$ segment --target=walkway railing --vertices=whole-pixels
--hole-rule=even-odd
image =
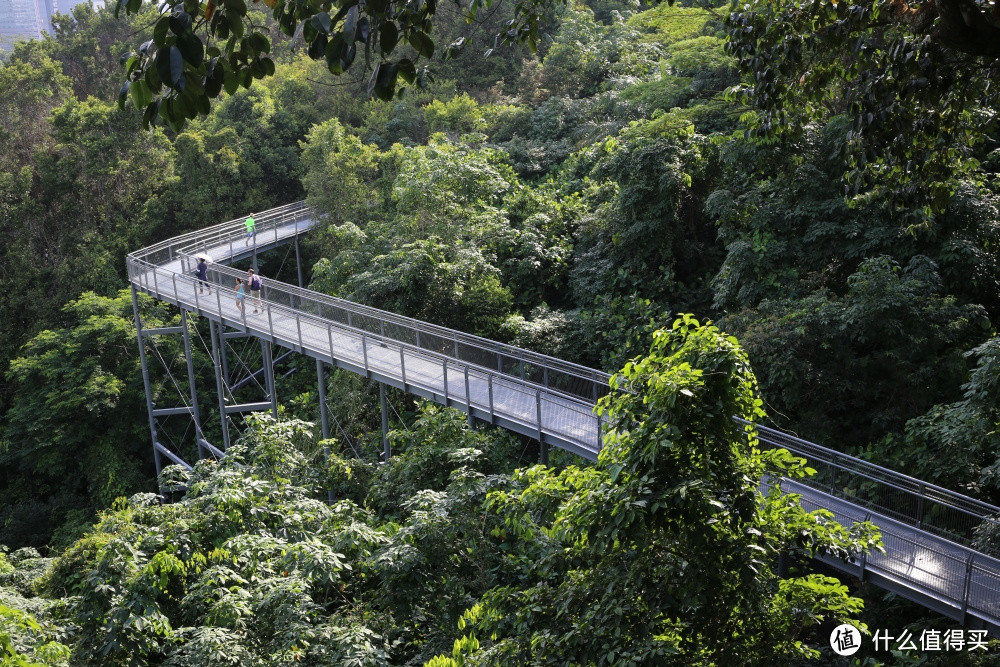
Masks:
[[[600,371],[527,350],[293,286],[265,278],[263,298],[270,304],[288,309],[291,316],[314,316],[321,319],[328,319],[359,331],[482,368],[496,371],[499,375],[593,403],[609,391],[609,375]],[[152,272],[153,279],[168,278],[172,271],[155,272],[156,268],[180,259],[181,274],[191,276],[196,263],[193,257],[199,253],[209,253],[212,248],[226,247],[231,256],[248,250],[242,218],[165,241],[128,255],[130,280],[144,280],[143,275]],[[265,238],[269,232],[315,218],[315,212],[299,202],[258,214],[255,218],[258,238]],[[212,279],[245,275],[222,265],[212,265]]]
[[[1000,507],[967,496],[810,442],[762,425],[757,425],[757,433],[762,446],[781,447],[807,459],[810,466],[817,470],[817,474],[802,481],[806,485],[911,526],[946,538],[967,546],[973,543],[975,530],[985,524],[1000,527]]]
[[[238,241],[245,240],[244,217],[186,233],[136,251],[127,255],[127,261],[130,267],[139,259],[149,265],[160,266],[181,258],[185,253],[189,256],[208,247],[206,239],[213,238],[220,240],[219,245],[227,245],[232,252],[230,256],[234,256],[239,248]],[[258,236],[297,221],[308,221],[313,212],[306,207],[304,202],[297,202],[258,213],[255,219]],[[193,264],[182,266],[187,273],[194,269]]]

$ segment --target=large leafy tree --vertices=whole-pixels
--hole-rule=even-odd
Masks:
[[[992,84],[1000,71],[1000,18],[994,4],[981,0],[930,0],[922,2],[855,0],[801,3],[793,0],[757,0],[732,4],[729,49],[738,59],[746,82],[734,91],[755,108],[747,135],[766,142],[799,133],[810,122],[845,113],[853,124],[845,142],[847,195],[858,201],[889,198],[899,207],[914,215],[913,221],[926,221],[944,209],[961,179],[975,172],[984,150],[990,150],[1000,92]]]
[[[64,327],[41,331],[24,346],[6,374],[13,391],[5,426],[0,433],[0,460],[2,540],[7,543],[43,546],[67,519],[81,521],[96,509],[109,506],[118,496],[131,494],[151,484],[152,476],[144,398],[130,294],[124,290],[115,298],[100,297],[89,291],[63,308]],[[143,309],[150,325],[171,321],[165,307],[143,297]],[[67,537],[74,537],[71,526],[66,526]]]
[[[649,355],[626,365],[613,382],[618,390],[602,403],[611,427],[595,467],[554,470],[539,466],[514,474],[514,489],[491,492],[488,507],[504,519],[498,533],[509,551],[510,585],[493,588],[466,616],[475,634],[465,637],[472,664],[739,664],[749,656],[761,664],[777,664],[818,655],[809,645],[818,622],[849,619],[861,607],[835,579],[809,574],[780,580],[772,566],[779,550],[826,551],[843,555],[873,546],[878,538],[870,526],[841,527],[827,512],[806,513],[793,498],[774,490],[762,497],[757,487],[762,476],[807,475],[803,462],[784,451],[760,452],[752,433],[732,420],[732,414],[752,419],[762,416],[749,363],[734,339],[685,315],[671,330],[657,332]],[[476,653],[476,635],[484,650]]]

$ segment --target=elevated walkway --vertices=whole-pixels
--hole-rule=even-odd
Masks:
[[[234,279],[247,275],[224,264],[255,257],[257,253],[289,243],[318,223],[312,211],[299,202],[256,215],[257,235],[248,242],[241,219],[180,236],[129,254],[128,269],[132,288],[191,312],[208,318],[219,331],[211,335],[217,371],[224,363],[225,328],[308,355],[322,364],[342,368],[447,406],[459,407],[475,418],[539,440],[545,452],[549,444],[595,461],[601,446],[602,422],[592,410],[597,399],[608,392],[608,374],[561,360],[318,293],[265,277],[260,312],[253,314],[254,302],[248,298],[242,312],[235,303]],[[1000,509],[764,427],[757,427],[761,446],[784,447],[808,459],[821,475],[804,483],[781,480],[783,491],[801,494],[804,507],[829,509],[842,524],[870,520],[881,528],[886,551],[852,562],[822,556],[818,559],[841,571],[890,590],[971,627],[983,627],[1000,637],[1000,561],[977,552],[969,546],[975,527],[997,522]],[[147,401],[156,456],[187,465],[177,454],[157,441],[156,415],[187,411],[197,419],[197,400],[189,352],[190,408],[155,409],[146,375]],[[242,406],[227,406],[218,376],[220,412],[276,409],[269,351],[264,354],[271,390],[270,401]],[[211,292],[200,294],[195,276],[195,256],[204,252],[213,258],[208,274]],[[136,308],[140,348],[145,372],[144,338],[166,330],[144,330]],[[219,456],[222,452],[200,435],[199,450]],[[190,353],[186,324],[180,332]]]

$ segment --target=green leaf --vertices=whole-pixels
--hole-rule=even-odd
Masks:
[[[152,42],[161,47],[165,45],[170,23],[170,19],[166,16],[162,16],[154,25]]]
[[[356,56],[357,50],[355,44],[351,44],[342,50],[341,63],[342,70],[349,68]]]
[[[357,30],[357,41],[366,42],[368,41],[371,31],[371,23],[368,17],[363,17],[358,21]]]
[[[382,62],[377,65],[375,70],[372,75],[369,90],[369,95],[373,95],[378,98],[384,101],[391,100],[394,93],[399,66],[395,63],[387,62]]]
[[[343,67],[342,56],[344,43],[341,35],[337,33],[330,39],[325,48],[325,56],[328,68],[331,73],[338,75],[343,72]]]
[[[242,79],[242,75],[235,71],[227,70],[225,74],[224,83],[224,88],[227,94],[231,95],[235,94],[239,87]]]
[[[399,61],[399,75],[408,83],[413,83],[416,77],[416,69],[414,64],[411,60],[404,58]]]
[[[326,34],[318,32],[310,43],[307,52],[309,57],[315,60],[329,53],[328,45],[331,43]]]
[[[148,130],[158,115],[160,103],[161,102],[157,101],[147,106],[143,114],[143,128]]]
[[[380,49],[383,55],[389,55],[395,48],[398,42],[398,31],[394,22],[387,22],[382,25],[380,33]]]
[[[249,37],[249,46],[258,54],[270,52],[270,42],[265,36],[258,32],[254,32]]]
[[[196,68],[202,64],[204,56],[204,47],[200,39],[193,32],[189,32],[184,36],[179,38],[177,45],[185,61],[186,61]]]
[[[421,31],[413,31],[409,33],[408,40],[411,46],[423,57],[430,58],[433,56],[435,48],[433,40],[425,33]]]
[[[351,44],[355,41],[358,21],[358,6],[354,4],[348,11],[343,26],[342,33],[345,43]]]
[[[326,12],[321,12],[310,18],[310,23],[317,32],[324,34],[329,34],[331,26],[331,16]]]
[[[155,65],[161,81],[174,88],[178,83],[183,73],[183,57],[177,46],[171,45],[171,46],[158,49],[155,59]]]
[[[142,109],[148,102],[146,92],[148,90],[144,81],[138,80],[131,86],[130,93],[132,102],[136,109]],[[149,97],[151,98],[151,93]]]
[[[177,10],[170,15],[168,21],[170,30],[176,35],[181,36],[190,30],[192,25],[192,16],[186,12],[181,10]]]
[[[125,81],[119,92],[118,99],[118,105],[120,109],[124,109],[126,100],[128,98],[131,86],[129,81]]]

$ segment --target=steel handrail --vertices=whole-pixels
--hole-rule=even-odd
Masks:
[[[463,360],[459,346],[465,346],[469,354],[488,355],[496,359],[498,370],[505,377],[515,378],[533,368],[543,376],[540,384],[550,390],[573,396],[596,398],[607,393],[610,375],[601,371],[477,336],[420,321],[330,296],[320,294],[282,283],[282,288],[289,294],[305,298],[329,307],[343,310],[349,319],[353,315],[372,318],[386,325],[408,329],[419,344],[421,335],[435,337],[454,343],[456,350],[454,358]],[[243,217],[204,229],[182,235],[129,254],[129,260],[145,260],[154,265],[160,265],[158,261],[148,261],[151,255],[165,253],[168,262],[181,257],[188,263],[194,255],[208,250],[213,245],[230,245],[231,249],[236,249],[236,241],[244,236]],[[305,219],[316,214],[301,202],[259,213],[255,219],[257,234],[264,234],[293,220]],[[586,391],[576,392],[563,391],[548,382],[549,371],[557,373],[568,381],[585,383]],[[517,373],[504,372],[504,363],[517,365]],[[185,264],[185,274],[191,265]]]
[[[367,339],[405,350],[416,356],[433,359],[438,362],[451,361],[461,368],[467,367],[487,376],[502,378],[509,383],[518,384],[533,391],[540,389],[548,396],[554,396],[574,404],[573,409],[580,407],[579,413],[590,415],[594,405],[582,401],[581,397],[563,392],[557,389],[543,387],[535,383],[460,359],[389,337],[372,333],[271,300],[262,295],[261,300],[266,307],[281,311],[295,319],[304,318],[319,326],[329,326],[360,338],[363,334]],[[215,273],[235,278],[245,276],[244,272],[227,266],[217,265],[211,270]],[[184,274],[170,274],[196,287],[199,279]],[[289,285],[275,280],[268,280],[267,289],[278,291]],[[154,271],[161,267],[136,259]],[[214,282],[216,288],[231,288],[220,282]],[[281,288],[270,287],[276,282]],[[247,302],[252,299],[248,295]]]
[[[180,245],[187,241],[200,238],[207,232],[215,232],[227,227],[234,228],[238,226],[242,229],[246,216],[227,221],[181,234],[138,250],[128,253],[127,257],[138,259],[152,253]],[[304,202],[296,202],[262,212],[259,216],[265,216],[274,211],[282,211],[286,209],[299,209],[304,208]]]
[[[317,292],[272,279],[268,279],[265,284],[266,288],[278,283],[282,292],[293,295],[358,315],[370,317],[400,326],[406,327],[413,331],[428,334],[473,347],[491,354],[498,353],[513,360],[559,371],[573,376],[583,381],[596,383],[602,387],[601,395],[606,392],[610,374],[521,348],[497,342],[478,336],[436,325],[361,304]],[[233,277],[239,277],[245,273],[226,267]]]
[[[924,489],[937,492],[944,496],[971,506],[967,511],[974,512],[979,510],[977,515],[981,518],[991,518],[1000,512],[1000,508],[984,501],[964,495],[946,488],[867,461],[782,432],[760,424],[753,424],[758,433],[758,439],[772,444],[785,446],[791,450],[800,450],[803,454],[816,453],[824,463],[839,465],[837,461],[844,461],[855,464],[860,468],[865,468],[876,471],[895,480],[899,480],[899,484],[910,483],[910,487],[900,486],[901,490],[915,490]],[[858,472],[854,469],[843,467],[847,471]],[[742,423],[751,424],[745,420],[736,419]],[[765,434],[768,438],[762,438],[760,434]],[[967,509],[956,505],[956,509]],[[791,447],[787,447],[788,441],[792,443]]]
[[[840,523],[859,521],[872,521],[879,527],[883,543],[906,544],[905,554],[924,554],[924,558],[901,558],[893,553],[900,550],[887,549],[883,552],[873,552],[854,559],[853,564],[857,569],[852,572],[851,563],[829,559],[825,562],[863,579],[872,572],[905,581],[907,589],[919,591],[947,604],[952,618],[962,621],[968,612],[978,612],[977,616],[990,621],[995,629],[1000,621],[1000,560],[954,542],[908,525],[903,521],[869,511],[855,514],[845,511],[842,505],[847,503],[852,509],[864,510],[856,504],[836,497],[810,486],[802,480],[794,481],[780,480],[783,492],[797,493],[805,503],[831,511]],[[773,482],[763,481],[760,486],[765,491]],[[927,558],[932,555],[939,563]],[[962,591],[957,596],[951,591]]]
[[[369,347],[398,350],[403,386],[407,386],[407,368],[416,357],[441,366],[445,403],[451,400],[472,407],[488,406],[470,393],[470,376],[489,383],[488,408],[494,414],[493,379],[502,379],[504,388],[534,400],[537,418],[520,422],[542,434],[542,391],[547,400],[556,399],[562,407],[596,420],[598,450],[600,446],[601,419],[592,412],[593,404],[578,396],[543,386],[503,370],[502,358],[498,370],[421,346],[395,337],[380,335],[321,315],[323,305],[434,336],[453,338],[492,355],[508,352],[509,360],[525,364],[549,364],[545,367],[585,382],[611,377],[598,371],[539,354],[324,295],[268,279],[261,299],[268,314],[268,331],[273,341],[276,337],[271,311],[287,314],[297,331],[299,348],[307,346],[302,324],[311,329],[308,344],[315,345],[314,330],[326,331],[333,354],[333,331],[360,341],[365,371],[370,372]],[[756,429],[760,443],[779,446],[849,474],[853,480],[867,480],[881,487],[987,521],[997,522],[990,514],[1000,512],[1000,508],[763,426],[737,420]],[[168,294],[167,286],[172,284],[174,300],[181,304],[178,280],[195,288],[200,281],[185,271],[179,273],[161,264],[179,261],[181,266],[189,265],[193,254],[210,243],[231,245],[245,234],[242,218],[176,237],[128,255],[129,278],[136,285],[159,296]],[[1000,562],[945,538],[930,544],[917,538],[925,532],[902,521],[886,517],[880,519],[884,536],[912,546],[916,552],[930,554],[965,566],[961,597],[950,594],[947,586],[933,593],[960,606],[962,615],[971,610],[986,611],[994,623],[1000,614],[979,602],[983,588],[1000,596]],[[853,511],[865,511],[866,498],[851,495],[843,500],[809,484],[809,479],[797,483],[782,481],[810,491],[810,501],[854,521]],[[279,240],[277,229],[310,216],[312,212],[299,202],[258,214],[257,234],[275,230],[275,240]],[[248,323],[245,308],[240,316],[229,318],[220,309],[224,280],[244,275],[241,271],[217,264],[210,271],[221,318]],[[860,568],[876,569],[880,562],[896,561],[912,568],[914,563],[893,554],[864,556]],[[449,390],[449,377],[457,372],[465,378],[465,392]],[[436,392],[439,386],[414,377],[411,370],[410,385]],[[928,585],[910,574],[906,585],[915,590]],[[973,577],[978,571],[991,578],[985,583],[978,580],[973,597]],[[267,297],[269,293],[288,297],[288,305]],[[572,435],[581,450],[592,451],[586,443]],[[303,303],[317,306],[317,314],[300,308]],[[520,412],[508,412],[511,421],[523,420]],[[959,555],[932,546],[943,543]],[[956,591],[958,582],[952,576],[949,585]],[[192,288],[196,308],[200,308],[196,291]],[[874,517],[870,510],[864,517]]]
[[[828,483],[814,476],[799,481],[803,485],[850,500],[853,504],[894,515],[900,522],[907,522],[913,527],[943,535],[967,544],[972,542],[972,530],[983,523],[1000,525],[1000,508],[985,502],[869,462],[758,424],[754,424],[759,442],[767,445],[781,447],[805,458],[815,467],[823,466],[830,470],[841,470],[848,474],[844,488],[836,488],[835,477]],[[892,505],[868,498],[861,490],[851,487],[861,479],[876,485],[873,491],[877,494],[879,489],[886,489],[903,495],[909,502]],[[963,521],[953,521],[948,525],[937,525],[934,521],[935,516],[934,507],[958,513],[976,524],[960,525]],[[736,418],[743,425],[752,425],[748,421]]]

